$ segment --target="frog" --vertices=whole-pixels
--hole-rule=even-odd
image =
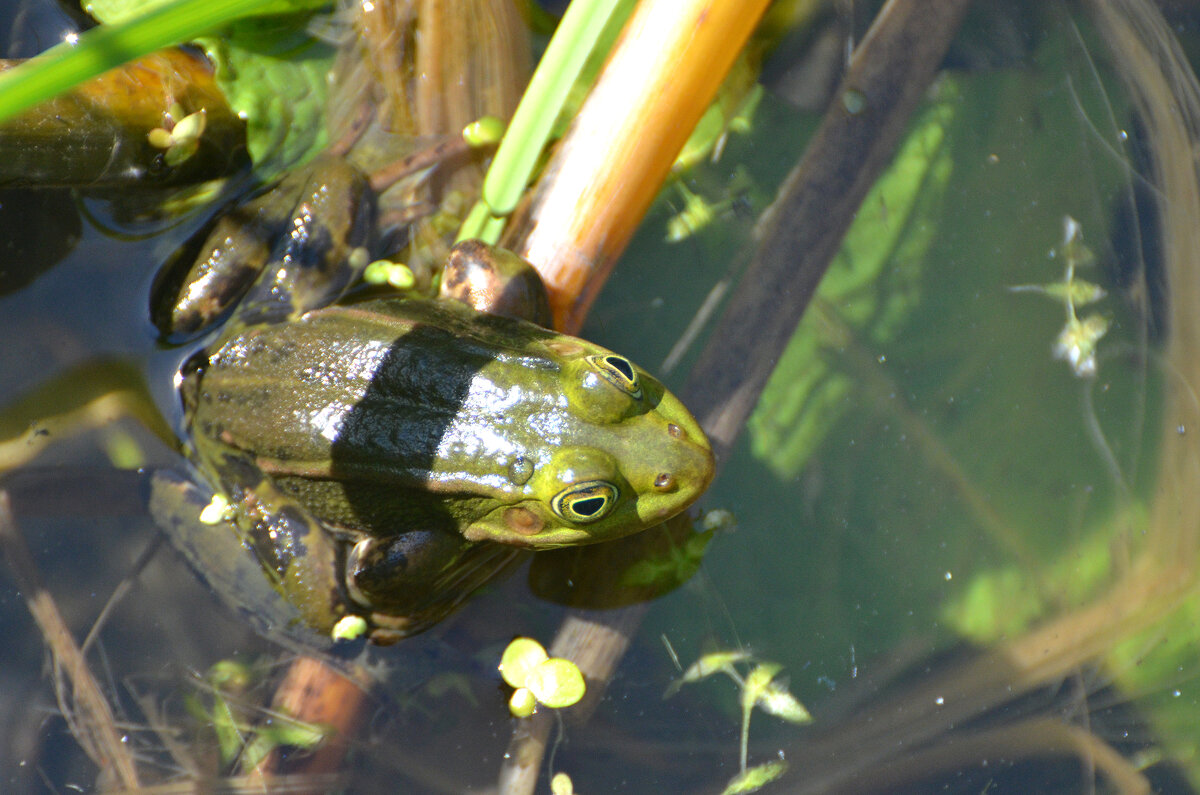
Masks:
[[[385,645],[434,625],[527,552],[602,542],[645,530],[681,512],[701,495],[714,474],[713,454],[703,431],[684,405],[647,371],[604,347],[546,328],[548,301],[534,269],[513,253],[474,240],[451,248],[436,296],[346,296],[372,254],[372,205],[369,187],[355,168],[339,158],[327,158],[276,191],[295,199],[289,214],[251,203],[260,232],[284,231],[269,248],[258,233],[233,235],[219,227],[208,239],[216,243],[180,288],[168,321],[193,333],[221,319],[213,341],[185,362],[177,374],[190,462],[217,498],[202,514],[194,500],[156,511],[163,526],[229,534],[256,562],[273,590],[293,609],[288,615],[325,637],[360,637]],[[232,256],[219,244],[250,240],[246,256]],[[232,285],[258,273],[248,288]],[[229,578],[244,590],[246,574]]]

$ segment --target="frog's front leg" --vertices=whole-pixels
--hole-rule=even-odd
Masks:
[[[387,537],[368,536],[359,540],[346,555],[345,582],[350,597],[361,606],[371,610],[372,637],[376,642],[385,643],[419,632],[438,622],[470,597],[475,590],[524,558],[525,553],[512,547],[488,542],[471,542],[456,534],[433,530],[414,530]]]

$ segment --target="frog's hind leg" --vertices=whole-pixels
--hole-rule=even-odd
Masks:
[[[231,610],[247,621],[259,634],[278,640],[297,642],[305,648],[328,648],[331,644],[329,633],[312,629],[309,618],[291,601],[281,594],[272,577],[268,576],[257,553],[221,521],[214,525],[208,519],[214,496],[211,489],[202,488],[175,471],[159,470],[151,478],[150,510],[157,523],[197,574]]]

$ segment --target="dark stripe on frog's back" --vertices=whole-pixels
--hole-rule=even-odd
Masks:
[[[336,477],[354,472],[359,482],[371,471],[399,485],[423,486],[444,432],[457,418],[476,372],[501,357],[531,371],[558,371],[557,363],[539,354],[540,342],[556,335],[529,324],[481,314],[441,302],[382,299],[349,306],[317,310],[292,323],[252,327],[228,339],[214,355],[201,387],[203,409],[197,413],[198,428],[211,436],[221,432],[227,442],[256,456],[277,477],[299,468],[313,477]],[[339,437],[333,443],[322,435],[323,426],[313,420],[328,415],[330,405],[343,415]],[[373,487],[362,485],[363,498],[374,502]]]

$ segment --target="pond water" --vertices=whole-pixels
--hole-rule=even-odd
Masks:
[[[869,197],[759,406],[698,509],[733,516],[712,536],[698,574],[649,606],[594,714],[554,729],[544,770],[568,772],[578,792],[719,792],[738,771],[743,716],[736,683],[720,674],[664,697],[681,670],[711,651],[744,652],[738,672],[769,662],[814,720],[801,727],[756,710],[749,724],[748,764],[786,760],[791,767],[768,791],[916,792],[1193,790],[1200,781],[1197,541],[1200,417],[1193,279],[1196,175],[1181,141],[1194,142],[1195,80],[1167,33],[1194,45],[1200,17],[1175,8],[1168,27],[1147,4],[1096,2],[1097,16],[1057,3],[1001,3],[973,12],[886,179]],[[149,781],[219,773],[205,670],[231,657],[253,665],[255,682],[238,699],[256,705],[294,654],[261,638],[209,593],[155,529],[144,508],[145,482],[122,451],[141,449],[140,467],[178,463],[177,454],[122,408],[98,403],[76,433],[46,421],[88,396],[124,389],[179,421],[170,379],[182,352],[162,349],[149,319],[148,296],[159,266],[204,220],[199,214],[177,225],[120,220],[116,203],[61,191],[0,193],[0,328],[0,426],[11,439],[39,421],[55,442],[5,476],[21,533],[70,630],[81,642],[117,588],[129,586],[99,631],[88,658]],[[346,772],[345,791],[459,792],[494,787],[514,728],[495,663],[516,634],[551,641],[566,610],[531,593],[524,568],[429,632],[368,655],[375,691]],[[732,136],[719,163],[702,166],[688,187],[719,206],[716,223],[675,244],[662,239],[685,194],[668,187],[592,311],[583,335],[659,373],[708,296],[745,267],[755,219],[799,155],[819,117],[767,93],[749,134]],[[94,791],[101,781],[61,716],[39,632],[7,570],[0,580],[0,791]],[[0,13],[11,31],[7,54],[26,55],[70,24],[53,6],[13,0]],[[703,331],[663,380],[677,388],[706,338]]]

